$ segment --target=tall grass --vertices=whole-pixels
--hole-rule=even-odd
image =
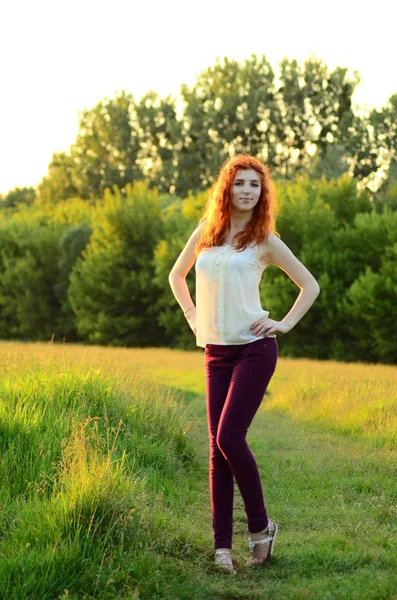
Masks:
[[[188,441],[181,413],[169,389],[162,392],[158,385],[136,378],[135,386],[128,394],[118,386],[115,379],[100,373],[98,369],[85,371],[73,366],[67,371],[54,370],[49,364],[33,367],[34,358],[30,369],[22,375],[19,366],[14,374],[6,367],[0,385],[1,403],[0,436],[1,510],[0,527],[0,597],[8,600],[28,598],[46,599],[60,597],[61,593],[84,594],[88,597],[109,598],[128,583],[134,557],[156,545],[166,511],[161,500],[195,465],[195,453]],[[176,548],[186,547],[186,538],[176,525],[168,541]]]
[[[397,597],[397,587],[392,570],[395,563],[395,522],[397,494],[395,483],[395,436],[397,369],[384,366],[281,359],[248,438],[264,476],[263,482],[272,517],[281,523],[276,559],[265,570],[246,573],[246,521],[241,498],[236,489],[235,540],[234,549],[239,578],[226,579],[212,571],[213,545],[208,484],[208,444],[205,413],[205,381],[202,352],[185,352],[163,349],[124,349],[3,342],[0,351],[0,600],[51,599],[218,600],[307,599],[390,600]],[[364,437],[372,447],[361,443]]]
[[[299,359],[279,358],[278,364],[261,409],[269,412],[278,410],[299,421],[311,423],[335,431],[363,438],[380,447],[397,449],[397,370],[396,366]],[[205,381],[203,367],[204,360],[202,354],[156,349],[142,349],[137,357],[141,366],[147,368],[159,380],[175,388],[183,387],[185,391],[205,394]]]
[[[347,364],[332,361],[296,360],[284,359],[280,363],[272,384],[271,393],[264,404],[265,410],[281,410],[299,420],[320,424],[327,428],[371,440],[378,446],[393,449],[397,448],[397,367],[383,365]]]

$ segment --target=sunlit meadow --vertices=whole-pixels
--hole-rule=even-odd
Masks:
[[[397,584],[395,579],[397,495],[396,479],[397,367],[281,358],[248,437],[262,475],[267,507],[281,527],[274,559],[266,568],[250,570],[244,566],[248,557],[246,520],[242,500],[236,488],[233,554],[238,575],[232,579],[213,570],[213,546],[208,485],[208,443],[206,426],[204,352],[163,349],[126,349],[66,345],[1,342],[0,394],[0,598],[10,600],[68,598],[200,599],[205,600],[310,598],[356,600],[397,598]]]

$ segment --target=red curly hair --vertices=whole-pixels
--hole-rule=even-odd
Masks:
[[[243,250],[255,239],[257,244],[267,239],[269,233],[273,232],[280,237],[275,230],[275,218],[278,211],[273,184],[267,167],[263,162],[248,154],[239,154],[226,160],[221,169],[217,179],[211,189],[199,223],[206,221],[206,224],[202,231],[201,236],[195,247],[196,256],[203,248],[223,245],[230,222],[230,205],[232,186],[238,169],[253,169],[258,173],[261,185],[261,191],[259,199],[253,210],[252,218],[247,224],[244,231],[240,232],[236,235],[236,249]]]

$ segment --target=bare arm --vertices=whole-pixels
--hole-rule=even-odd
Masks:
[[[251,327],[256,333],[265,331],[267,335],[279,331],[285,334],[292,329],[308,311],[314,302],[320,291],[319,285],[314,277],[302,263],[297,258],[281,239],[278,238],[275,234],[271,233],[268,239],[268,250],[267,255],[269,262],[283,270],[300,289],[300,293],[293,306],[286,316],[279,322],[269,319],[262,319],[254,323]]]
[[[176,261],[169,274],[169,282],[173,293],[177,301],[185,314],[185,316],[193,330],[195,330],[196,311],[186,281],[186,277],[196,261],[195,246],[201,236],[201,232],[206,223],[201,222],[192,234]]]

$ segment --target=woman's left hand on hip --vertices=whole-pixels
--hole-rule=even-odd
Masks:
[[[251,325],[250,329],[253,334],[258,336],[264,334],[264,338],[275,332],[286,333],[291,329],[288,325],[282,322],[279,322],[269,318],[264,317],[258,320]]]

